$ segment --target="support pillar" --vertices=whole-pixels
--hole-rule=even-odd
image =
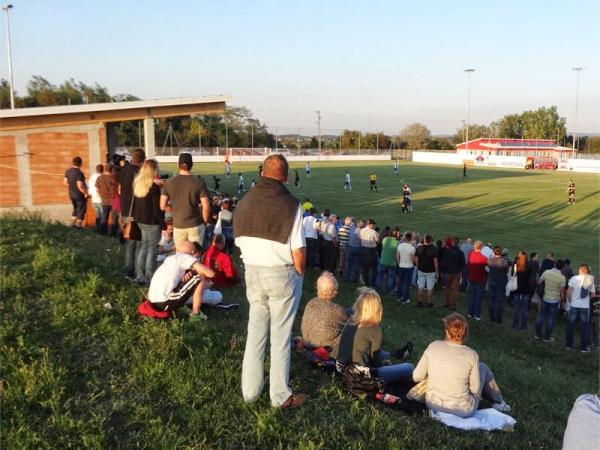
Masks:
[[[156,154],[155,141],[155,137],[154,120],[150,115],[144,119],[144,143],[146,158],[154,158]]]
[[[24,133],[16,133],[15,147],[17,162],[19,186],[20,190],[20,205],[27,208],[33,206],[32,177],[30,169],[30,156],[28,146],[28,136]]]

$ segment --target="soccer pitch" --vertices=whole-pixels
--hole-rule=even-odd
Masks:
[[[288,189],[302,201],[308,196],[319,211],[327,207],[340,216],[349,215],[361,218],[375,218],[379,227],[398,225],[402,231],[414,230],[432,234],[436,241],[449,235],[483,240],[508,248],[511,256],[520,250],[539,253],[542,258],[547,251],[553,251],[558,258],[570,257],[574,264],[585,262],[591,265],[594,272],[599,269],[600,195],[600,176],[594,174],[470,167],[467,181],[462,181],[462,167],[422,164],[400,161],[398,177],[393,175],[393,162],[311,162],[312,173],[310,179],[305,176],[304,163],[291,163]],[[212,175],[217,175],[221,180],[221,191],[236,196],[237,176],[239,172],[243,173],[246,190],[250,187],[252,179],[258,179],[258,163],[239,163],[233,162],[231,180],[225,178],[223,163],[196,164],[192,170],[203,175],[208,186],[213,188]],[[413,192],[413,213],[401,214],[401,190],[403,181],[409,183]],[[567,205],[567,184],[570,177],[575,181],[577,202],[574,206]],[[368,172],[375,172],[378,177],[379,192],[369,192]],[[351,173],[352,191],[343,191],[344,176],[346,169]],[[162,173],[177,170],[174,164],[161,164]],[[300,175],[300,188],[294,188],[294,172],[297,168]]]

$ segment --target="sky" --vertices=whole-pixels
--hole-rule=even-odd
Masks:
[[[145,99],[227,94],[233,98],[228,104],[247,107],[275,133],[316,130],[316,109],[321,111],[323,132],[338,133],[343,127],[397,134],[407,123],[422,122],[435,134],[453,134],[467,117],[467,68],[476,68],[471,78],[470,123],[488,124],[504,115],[555,104],[572,132],[575,124],[576,65],[588,67],[581,73],[577,131],[600,132],[600,1],[509,0],[499,1],[367,1],[303,0],[287,1],[169,0],[13,0],[10,13],[14,82],[18,94],[25,94],[27,82],[32,75],[41,75],[56,85],[70,78],[107,87],[112,94],[129,93]],[[7,78],[5,25],[2,19],[1,76]]]

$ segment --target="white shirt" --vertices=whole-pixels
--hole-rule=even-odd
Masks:
[[[572,292],[570,304],[570,307],[581,308],[590,308],[590,294],[594,286],[594,280],[593,276],[589,275],[578,275],[572,277],[569,281],[568,286],[572,288]],[[587,296],[581,296],[581,292],[582,286],[588,290]]]
[[[348,172],[345,176],[345,180],[348,184],[349,183],[351,182],[350,174]]]
[[[166,258],[161,266],[157,269],[152,277],[148,293],[148,299],[153,303],[162,302],[166,301],[168,296],[182,279],[185,271],[191,268],[197,261],[195,257],[186,253],[177,253]]]
[[[334,224],[330,222],[326,222],[328,223],[322,224],[321,228],[323,239],[327,241],[332,241],[334,238],[337,239],[337,230]]]
[[[240,175],[238,179],[238,185],[243,185],[244,181],[243,176]]]
[[[481,249],[481,253],[489,259],[493,256],[493,249],[486,245]]]
[[[398,266],[402,268],[413,268],[414,264],[414,257],[416,250],[410,243],[404,242],[399,244],[397,250],[397,254],[400,259]]]
[[[303,218],[302,224],[304,231],[305,238],[317,239],[318,237],[316,226],[317,220],[312,214]]]
[[[245,264],[249,265],[267,267],[275,267],[293,264],[292,251],[305,247],[305,240],[304,229],[302,225],[302,208],[299,206],[295,216],[292,229],[287,241],[285,244],[278,242],[261,238],[244,236],[237,237],[235,240],[236,245],[241,249],[241,257]]]
[[[102,201],[100,196],[97,191],[96,187],[96,183],[97,179],[103,174],[95,173],[90,177],[90,178],[88,182],[88,191],[91,196],[92,203],[101,203]]]

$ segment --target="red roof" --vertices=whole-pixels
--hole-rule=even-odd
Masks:
[[[480,150],[484,151],[499,150],[523,150],[528,151],[543,150],[566,151],[570,149],[557,145],[555,141],[550,139],[515,139],[493,138],[479,138],[468,142],[468,148],[466,142],[461,143],[456,146],[457,150]]]

